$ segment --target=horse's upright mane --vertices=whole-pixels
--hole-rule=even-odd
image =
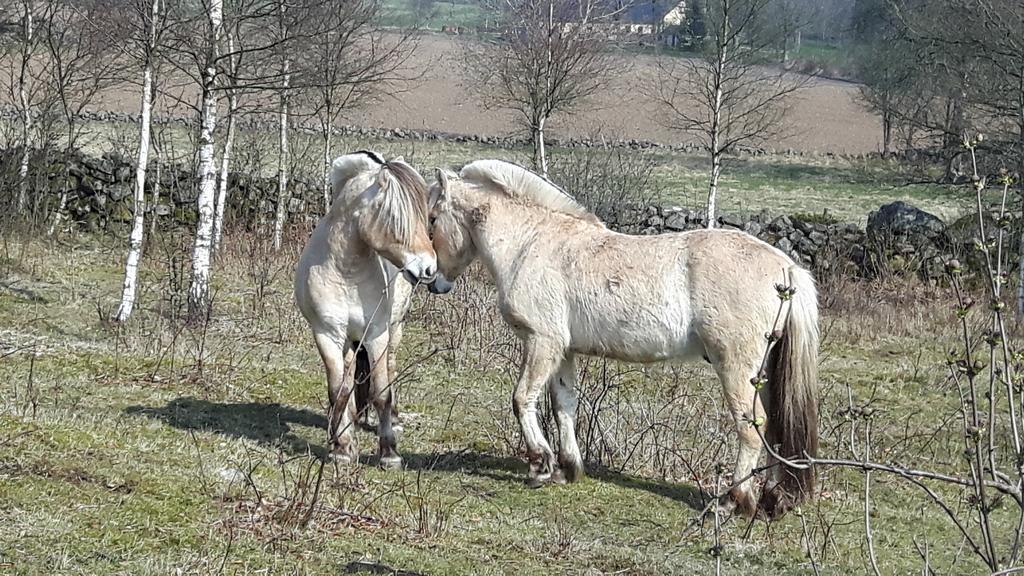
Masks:
[[[567,193],[541,176],[515,164],[499,160],[478,160],[464,166],[460,172],[460,177],[465,180],[491,184],[512,198],[521,198],[547,209],[583,219],[597,221],[596,217]]]

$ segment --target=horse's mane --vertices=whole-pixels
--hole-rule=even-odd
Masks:
[[[367,172],[377,172],[386,163],[376,152],[359,150],[360,151],[347,154],[337,157],[332,163],[331,177],[332,191],[332,201],[336,199],[337,195],[344,187],[347,182],[360,174]]]
[[[340,156],[332,162],[332,172],[331,176],[334,201],[350,179],[366,173],[378,175],[376,181],[379,186],[378,196],[375,200],[376,216],[380,225],[390,228],[399,242],[406,244],[411,242],[413,234],[421,222],[425,225],[427,218],[427,200],[429,193],[428,186],[420,174],[410,165],[399,159],[386,161],[376,152],[365,150]]]
[[[399,242],[409,245],[418,226],[426,226],[428,211],[427,204],[429,189],[424,179],[413,167],[401,160],[386,161],[380,168],[378,212],[379,223],[390,228]]]
[[[509,197],[523,199],[553,211],[596,222],[597,218],[567,193],[541,176],[515,164],[499,160],[478,160],[465,165],[460,172],[460,177],[465,180],[487,183],[492,185]]]

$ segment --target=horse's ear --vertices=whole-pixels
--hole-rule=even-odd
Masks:
[[[393,177],[386,165],[380,167],[376,178],[376,182],[378,189],[378,194],[385,192],[388,190]]]
[[[447,202],[449,198],[449,189],[450,183],[447,171],[440,168],[435,168],[435,176],[438,184],[437,188],[438,192],[436,198],[432,198],[432,205],[443,202]]]

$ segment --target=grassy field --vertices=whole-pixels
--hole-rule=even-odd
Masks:
[[[706,574],[713,571],[714,522],[693,523],[709,497],[728,483],[715,469],[731,469],[734,443],[715,378],[705,364],[638,367],[591,360],[581,366],[580,436],[591,477],[576,485],[529,490],[518,432],[509,407],[519,348],[495,313],[493,289],[478,276],[462,282],[447,298],[419,294],[401,354],[400,400],[406,429],[400,439],[406,470],[385,472],[372,467],[373,436],[360,432],[364,465],[345,468],[323,463],[325,395],[320,363],[290,296],[291,271],[306,230],[298,229],[282,254],[270,254],[265,240],[235,232],[217,263],[214,320],[204,329],[188,329],[178,320],[187,284],[187,234],[167,230],[151,239],[144,262],[141,307],[129,325],[114,328],[105,322],[119,295],[123,242],[107,237],[66,237],[45,243],[5,231],[0,248],[0,570],[18,574],[310,573],[505,574],[538,571],[586,574]],[[821,362],[823,453],[848,457],[865,424],[846,415],[849,402],[876,408],[872,429],[877,459],[946,470],[956,468],[961,444],[954,422],[956,402],[944,375],[943,351],[957,339],[947,292],[910,283],[859,283],[837,278],[821,278],[824,343]],[[723,573],[805,574],[814,567],[827,574],[867,573],[862,474],[854,470],[823,469],[820,497],[775,524],[727,520],[721,533]],[[981,570],[939,511],[907,483],[877,475],[872,485],[874,544],[883,574],[919,573],[925,562],[915,550],[927,548],[930,566],[938,573],[970,574]],[[742,177],[752,179],[818,170],[749,164]],[[964,494],[936,485],[936,490],[962,512]],[[1011,533],[1010,518],[996,515],[1000,533]]]
[[[753,214],[765,209],[773,214],[820,213],[826,211],[838,220],[863,224],[869,212],[886,203],[903,200],[947,220],[954,219],[971,207],[971,198],[960,188],[928,183],[939,175],[890,161],[824,156],[771,154],[764,156],[740,156],[726,159],[718,200],[719,211],[743,215]],[[529,166],[532,158],[527,148],[501,148],[470,143],[406,140],[396,141],[349,137],[341,139],[334,144],[335,153],[366,148],[376,149],[387,157],[401,156],[429,176],[435,166],[457,169],[470,161],[483,158],[498,158]],[[703,155],[660,151],[650,152],[622,151],[623,157],[650,166],[652,191],[663,204],[699,210],[706,205],[709,160]],[[236,146],[235,166],[240,172],[276,175],[277,141],[267,134],[242,131]],[[98,125],[87,143],[87,150],[96,155],[116,148],[129,158],[138,132],[133,125]],[[318,138],[305,134],[294,134],[292,141],[293,169],[298,176],[312,182],[319,182],[322,154]],[[178,128],[163,128],[162,138],[173,159],[176,149],[181,162],[188,162],[189,142]],[[549,150],[552,164],[578,162],[588,153],[603,157],[608,153],[597,150],[591,152],[553,147]]]

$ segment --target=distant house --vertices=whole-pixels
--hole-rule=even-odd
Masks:
[[[686,2],[677,0],[668,2],[658,0],[634,4],[617,15],[610,21],[592,22],[586,25],[589,30],[601,30],[609,39],[616,40],[655,38],[661,36],[665,31],[678,29],[684,25],[685,21]],[[568,31],[578,27],[579,23],[568,19],[562,23],[563,30]]]

